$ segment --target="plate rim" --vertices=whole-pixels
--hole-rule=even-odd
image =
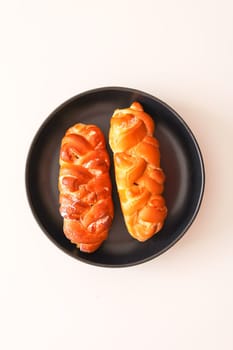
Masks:
[[[77,260],[88,264],[94,266],[110,268],[129,267],[135,266],[150,261],[163,254],[173,246],[181,239],[191,226],[196,218],[201,206],[204,197],[206,177],[205,176],[205,169],[203,156],[199,145],[195,136],[190,128],[183,118],[169,105],[161,99],[146,92],[137,89],[120,86],[105,86],[87,90],[77,94],[69,98],[57,106],[44,120],[34,135],[28,149],[25,168],[25,183],[27,199],[33,216],[40,228],[49,239],[54,244],[60,249],[68,255]],[[29,173],[30,161],[35,145],[39,138],[41,133],[46,126],[54,117],[59,111],[74,101],[84,96],[97,93],[111,90],[114,91],[135,93],[153,100],[160,104],[171,112],[186,129],[195,147],[198,157],[201,176],[198,200],[196,206],[188,223],[185,227],[173,241],[160,251],[146,258],[131,262],[120,264],[107,264],[91,261],[75,255],[60,244],[55,240],[43,226],[34,207],[32,198],[29,187]]]

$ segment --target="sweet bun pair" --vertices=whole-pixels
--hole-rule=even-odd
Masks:
[[[68,129],[62,140],[61,145],[59,162],[60,166],[59,179],[59,191],[60,213],[64,219],[63,228],[65,236],[83,252],[91,253],[98,249],[108,235],[114,215],[114,209],[112,197],[112,186],[109,172],[110,162],[103,133],[96,125],[77,124]],[[140,103],[134,102],[128,109],[116,109],[110,121],[109,142],[114,157],[115,177],[124,219],[129,233],[139,241],[144,241],[150,238],[162,228],[167,214],[167,210],[163,194],[165,176],[160,166],[160,159],[159,142],[154,136],[154,121],[143,109]]]

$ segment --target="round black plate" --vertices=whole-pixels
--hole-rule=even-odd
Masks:
[[[33,141],[28,155],[26,167],[26,186],[28,199],[33,213],[41,228],[56,245],[72,256],[84,262],[102,266],[115,267],[134,265],[152,259],[165,251],[181,238],[193,221],[199,209],[204,189],[204,169],[202,157],[197,143],[191,131],[178,114],[162,101],[146,93],[132,89],[119,87],[106,87],[85,92],[72,98],[57,108],[45,121],[38,131]],[[134,100],[141,103],[146,111],[153,117],[156,125],[155,135],[160,142],[161,158],[161,165],[166,175],[165,196],[168,209],[168,217],[162,230],[147,242],[141,243],[131,238],[126,229],[119,203],[114,177],[113,162],[111,169],[111,174],[113,186],[113,197],[115,208],[115,216],[108,238],[99,250],[91,254],[83,253],[67,240],[63,233],[62,226],[62,219],[59,213],[58,192],[59,152],[61,140],[67,128],[77,123],[95,124],[101,128],[105,135],[107,142],[111,115],[116,108],[128,107]],[[108,146],[109,153],[112,158],[111,150]]]

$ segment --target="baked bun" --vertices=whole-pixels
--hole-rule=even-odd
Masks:
[[[112,187],[109,172],[110,162],[106,147],[104,136],[101,130],[95,125],[77,124],[68,129],[61,143],[60,155],[59,190],[60,213],[64,219],[63,228],[65,236],[73,243],[77,245],[81,251],[89,253],[93,252],[100,247],[100,246],[107,237],[112,221],[114,213],[112,198]]]
[[[114,162],[116,181],[118,191],[122,210],[128,231],[134,238],[140,241],[145,241],[150,238],[162,228],[167,214],[167,210],[163,195],[165,176],[160,166],[160,153],[158,140],[153,136],[154,130],[154,121],[143,109],[140,103],[135,102],[128,108],[115,110],[111,119],[111,123],[109,135],[109,142],[114,155]]]

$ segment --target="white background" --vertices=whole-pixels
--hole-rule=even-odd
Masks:
[[[153,1],[109,1],[9,0],[0,2],[0,47],[1,163],[1,189],[0,298],[0,349],[25,349],[96,349],[101,350],[114,349],[206,349],[233,350],[233,232],[232,228],[233,128],[233,40],[232,1],[199,0]],[[50,242],[37,225],[30,211],[25,192],[24,175],[26,156],[34,134],[51,111],[68,98],[83,91],[102,86],[124,86],[143,90],[164,100],[180,114],[192,129],[202,150],[206,172],[205,193],[200,212],[193,225],[179,242],[163,255],[145,264],[123,269],[100,268],[82,263],[66,255]]]

